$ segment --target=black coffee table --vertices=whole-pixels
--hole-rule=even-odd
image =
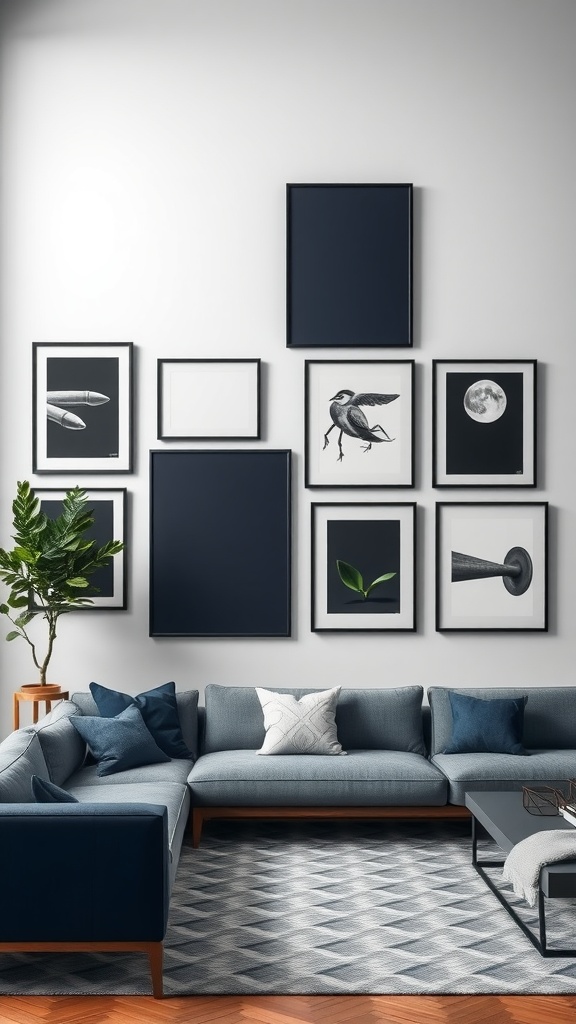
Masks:
[[[471,792],[466,794],[466,805],[472,813],[472,863],[478,873],[516,923],[543,957],[576,957],[576,949],[548,947],[546,939],[545,898],[576,898],[576,861],[564,861],[546,866],[540,872],[538,895],[538,915],[539,935],[535,934],[518,915],[513,907],[487,874],[483,868],[503,866],[505,860],[477,860],[478,823],[485,830],[506,854],[520,841],[539,831],[570,828],[569,823],[561,816],[534,815],[525,810],[522,801],[522,793],[517,791],[490,792]]]

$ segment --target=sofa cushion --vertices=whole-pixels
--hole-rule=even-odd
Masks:
[[[173,782],[158,781],[145,783],[122,783],[113,786],[106,784],[95,786],[70,785],[69,793],[79,802],[90,804],[128,804],[133,803],[166,805],[168,812],[168,839],[170,852],[177,857],[188,814],[189,802],[189,794],[187,786]]]
[[[147,728],[158,745],[169,757],[189,759],[193,756],[184,743],[178,711],[174,682],[163,684],[153,689],[134,696],[105,687],[98,683],[90,682],[90,690],[98,707],[99,714],[103,717],[114,717],[130,706],[136,706],[140,711]]]
[[[92,786],[107,787],[126,784],[157,783],[174,783],[185,785],[193,762],[180,759],[173,759],[164,763],[144,765],[125,770],[119,773],[102,777],[97,774],[97,767],[96,763],[84,766],[67,780],[65,788],[70,789],[75,786]]]
[[[58,703],[54,709],[33,727],[37,732],[52,782],[57,786],[61,786],[84,762],[86,754],[86,742],[72,726],[70,718],[80,714],[78,707],[71,701],[64,700]]]
[[[266,732],[263,745],[256,753],[263,755],[295,754],[340,755],[345,754],[337,736],[335,716],[340,687],[305,695],[298,699],[289,694],[276,693],[257,687],[256,692],[262,707]]]
[[[526,755],[522,742],[524,708],[526,701],[525,697],[514,699],[502,699],[494,698],[490,700],[449,691],[453,722],[451,738],[444,751],[445,754],[480,752],[506,753],[516,755]]]
[[[426,753],[422,731],[422,686],[416,685],[394,688],[360,689],[342,688],[336,710],[336,722],[338,738],[344,749],[397,750],[422,754]],[[206,715],[202,750],[206,753],[222,750],[247,749],[256,750],[262,746],[265,734],[263,715],[255,687],[227,686],[208,684],[205,690]],[[289,693],[298,698],[307,694],[320,692],[313,688],[266,687],[271,693]]]
[[[147,728],[140,712],[136,707],[130,706],[114,718],[89,717],[81,715],[71,719],[74,726],[85,740],[97,762],[97,775],[105,776],[143,765],[170,761],[169,757],[157,745]]]
[[[186,746],[190,751],[194,760],[198,755],[198,704],[199,694],[198,690],[176,692],[176,700],[183,739]],[[99,716],[99,710],[90,692],[74,692],[71,698],[82,714],[88,716]]]
[[[12,733],[0,743],[0,803],[31,803],[31,779],[34,774],[49,781],[49,773],[37,732],[32,728],[23,728]]]
[[[260,757],[255,750],[229,750],[202,755],[188,776],[193,804],[212,806],[360,806],[442,805],[446,802],[447,782],[441,772],[420,755],[394,751],[348,750],[348,757],[329,757],[314,755]]]
[[[77,799],[64,789],[48,781],[42,779],[34,774],[31,779],[31,796],[33,801],[39,803],[77,803]]]
[[[527,696],[524,714],[523,744],[526,749],[576,749],[576,687],[472,687],[468,688],[458,687],[456,692],[486,699],[497,698],[509,699]],[[432,720],[431,754],[441,753],[449,743],[452,727],[452,718],[448,694],[449,687],[431,687],[428,691]]]
[[[576,777],[576,750],[532,750],[528,759],[508,754],[482,753],[454,754],[439,754],[433,756],[432,763],[445,774],[448,781],[448,799],[450,803],[464,805],[466,792],[493,790],[521,790],[523,785],[547,785],[566,790],[568,778]]]

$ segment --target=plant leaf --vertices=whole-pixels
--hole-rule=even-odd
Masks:
[[[66,585],[77,588],[85,588],[89,586],[88,581],[83,577],[74,577],[66,580]]]
[[[6,641],[11,641],[20,636],[22,635],[19,632],[15,631],[10,631],[6,636]]]
[[[342,582],[349,588],[356,592],[364,594],[363,578],[359,571],[347,562],[340,560],[336,560],[337,568]]]
[[[379,584],[389,580],[396,576],[398,574],[395,572],[390,572],[382,575],[372,582],[365,592],[366,598],[374,588]]]
[[[37,613],[33,611],[27,611],[17,617],[14,621],[15,625],[19,627],[24,627],[35,617]]]

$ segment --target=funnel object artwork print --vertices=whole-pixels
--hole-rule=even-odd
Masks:
[[[436,631],[548,631],[548,502],[516,502],[510,501],[486,503],[460,502],[436,503]]]
[[[452,582],[456,582],[497,577],[502,577],[502,581],[508,592],[514,596],[520,596],[528,590],[532,581],[533,573],[532,561],[527,551],[521,547],[514,547],[506,554],[504,564],[495,563],[454,551],[452,551]]]

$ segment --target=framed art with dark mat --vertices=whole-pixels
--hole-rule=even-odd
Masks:
[[[436,504],[436,631],[548,631],[547,595],[548,565],[548,502],[503,502],[487,503],[449,502]]]
[[[536,360],[433,360],[433,486],[536,487]]]
[[[311,527],[312,575],[311,600],[311,631],[412,631],[416,629],[415,590],[416,544],[415,531],[415,503],[312,503]]]
[[[133,428],[132,419],[132,343],[33,343],[33,472],[38,473],[132,473]]]
[[[126,545],[127,527],[126,488],[90,488],[85,491],[88,501],[87,509],[92,515],[94,521],[86,533],[86,539],[95,542],[99,548],[113,540],[121,541]],[[127,585],[126,546],[122,551],[109,560],[107,565],[95,571],[90,578],[90,587],[96,587],[98,593],[86,592],[92,603],[75,609],[81,611],[102,609],[111,610],[125,610],[127,606]],[[40,503],[41,510],[50,518],[55,519],[62,513],[66,489],[50,488],[34,488],[34,492]]]

